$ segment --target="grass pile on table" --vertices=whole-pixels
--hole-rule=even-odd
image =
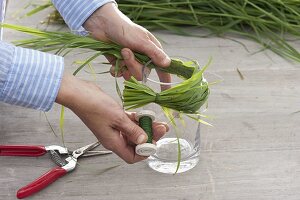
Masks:
[[[65,24],[65,23],[59,12],[55,9],[51,1],[52,0],[47,0],[43,2],[45,3],[38,2],[40,3],[31,2],[27,4],[24,8],[24,10],[30,10],[23,15],[29,17],[37,13],[46,9],[53,9],[48,15],[46,19],[46,21],[41,21],[42,25],[44,23],[50,24],[51,23],[61,24]]]
[[[300,36],[300,8],[298,0],[229,0],[225,1],[221,0],[130,0],[119,0],[118,5],[119,9],[131,19],[135,22],[151,30],[158,29],[168,30],[174,33],[185,35],[192,35],[184,28],[189,27],[204,28],[211,32],[203,37],[213,35],[222,36],[230,36],[226,33],[246,37],[262,45],[263,49],[268,49],[285,58],[300,62],[300,55],[299,50],[294,48],[292,44],[293,40],[299,40]],[[36,7],[30,14],[37,13],[40,9],[52,6],[48,4]]]
[[[300,10],[299,1],[291,0],[267,0],[229,0],[227,1],[219,0],[145,0],[141,1],[127,0],[123,0],[119,2],[119,9],[132,19],[137,23],[150,29],[164,29],[181,34],[188,35],[183,26],[188,26],[204,28],[208,29],[214,35],[222,36],[227,33],[237,34],[251,39],[259,43],[263,46],[284,57],[300,62],[300,53],[285,38],[288,34],[298,40],[300,37]]]

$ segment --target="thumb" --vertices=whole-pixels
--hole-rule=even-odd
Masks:
[[[128,140],[129,140],[135,144],[141,144],[146,142],[148,138],[147,134],[144,131],[144,130],[132,121],[126,116],[125,118],[119,126],[118,128],[123,134],[127,136]]]

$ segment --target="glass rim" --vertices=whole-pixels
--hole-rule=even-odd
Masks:
[[[150,69],[149,71],[149,72],[145,73],[145,69],[149,69],[147,66],[151,63],[152,63],[152,62],[151,58],[149,61],[144,64],[142,70],[143,78],[143,82],[146,82],[146,80],[151,82],[154,83],[162,85],[166,85],[168,86],[172,85],[176,85],[182,82],[183,81],[174,82],[170,82],[170,83],[158,81],[154,80],[149,78],[150,72]]]

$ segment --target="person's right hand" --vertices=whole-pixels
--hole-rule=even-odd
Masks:
[[[146,158],[147,157],[140,156],[135,153],[135,145],[147,142],[147,134],[137,125],[137,121],[135,121],[135,113],[126,113],[119,104],[106,94],[97,86],[91,82],[83,81],[71,75],[64,74],[60,89],[57,97],[56,102],[70,108],[86,125],[103,145],[107,149],[111,150],[128,163],[134,163]],[[169,129],[165,123],[159,122],[155,122],[153,125],[153,136],[154,142],[161,138]]]

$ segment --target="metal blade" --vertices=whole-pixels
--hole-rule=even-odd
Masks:
[[[59,166],[62,167],[66,165],[68,163],[63,159],[61,158],[59,154],[55,151],[53,150],[49,150],[49,153],[50,157],[53,161],[55,163]]]
[[[97,156],[110,154],[113,152],[108,150],[104,150],[102,151],[89,151],[83,154],[82,157],[84,157]]]
[[[74,158],[79,158],[77,157],[81,156],[90,150],[95,148],[96,147],[100,145],[100,144],[99,140],[98,142],[92,143],[83,147],[80,148],[74,151],[72,155]]]

